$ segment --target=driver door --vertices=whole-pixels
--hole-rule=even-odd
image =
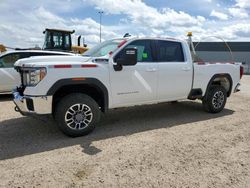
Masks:
[[[110,63],[110,78],[112,97],[112,103],[111,107],[113,108],[117,107],[130,106],[138,105],[152,102],[152,103],[156,100],[157,96],[156,94],[157,90],[158,72],[158,65],[155,61],[153,54],[153,48],[151,40],[135,40],[130,43],[117,54],[114,59],[121,54],[123,49],[130,48],[137,48],[137,64],[133,66],[122,66],[122,70],[118,71],[115,70],[112,63]]]

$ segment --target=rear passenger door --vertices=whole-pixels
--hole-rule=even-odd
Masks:
[[[183,47],[181,42],[162,40],[156,40],[157,51],[156,49],[157,55],[157,60],[159,68],[158,78],[158,101],[168,101],[175,100],[186,99],[191,89],[192,81],[192,65],[187,59],[183,50]]]

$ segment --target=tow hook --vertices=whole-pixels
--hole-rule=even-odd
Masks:
[[[18,108],[16,105],[14,109],[16,112],[20,112],[19,108]]]

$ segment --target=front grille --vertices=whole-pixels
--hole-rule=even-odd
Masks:
[[[21,81],[21,85],[24,86],[23,75],[23,73],[22,72],[18,72],[20,73]]]
[[[25,89],[25,86],[24,88],[21,84],[21,86],[16,88],[16,91],[19,92],[20,95],[23,96],[23,93]]]
[[[21,95],[23,95],[23,93],[27,84],[24,83],[23,74],[23,72],[21,71],[19,71],[21,79],[21,86],[20,86],[16,88],[17,90],[20,94]]]

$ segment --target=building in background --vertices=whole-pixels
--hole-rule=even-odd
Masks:
[[[224,42],[202,42],[197,45],[197,43],[194,43],[197,55],[204,61],[216,62],[217,61],[229,61],[240,62],[243,64],[244,68],[244,73],[246,74],[250,74],[250,42],[229,42],[227,43],[230,47],[232,51],[233,57],[232,57],[228,48]]]

